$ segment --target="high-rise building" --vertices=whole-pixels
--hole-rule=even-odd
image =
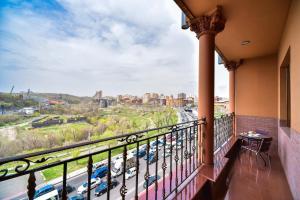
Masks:
[[[149,103],[151,98],[151,97],[150,93],[145,93],[143,96],[143,101],[141,101],[145,104]]]
[[[93,100],[98,103],[100,103],[100,99],[102,98],[102,90],[98,91],[95,92],[97,93],[93,96]]]
[[[186,99],[186,94],[184,93],[179,93],[178,95],[178,99]]]
[[[151,93],[151,98],[154,99],[158,99],[159,98],[159,94],[157,93]]]
[[[116,98],[117,103],[121,103],[122,101],[122,95],[117,95],[117,100]]]

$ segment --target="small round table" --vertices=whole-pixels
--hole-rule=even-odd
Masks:
[[[258,140],[266,139],[267,138],[271,138],[271,136],[265,135],[258,133],[257,133],[253,131],[248,131],[250,132],[246,132],[240,133],[241,134],[239,136],[243,139]]]

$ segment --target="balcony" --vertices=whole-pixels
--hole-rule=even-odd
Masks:
[[[39,171],[49,169],[57,166],[61,166],[63,176],[54,182],[50,181],[57,188],[61,188],[59,194],[62,199],[66,199],[72,195],[68,193],[68,187],[78,175],[81,182],[88,182],[83,196],[89,199],[95,199],[95,185],[90,181],[97,176],[101,178],[101,182],[113,186],[112,183],[117,183],[116,188],[106,187],[102,192],[100,199],[113,199],[121,197],[123,199],[167,199],[174,198],[198,172],[203,165],[201,159],[203,150],[200,135],[205,135],[204,130],[207,120],[203,119],[132,133],[104,139],[96,141],[86,142],[64,147],[12,157],[6,158],[0,160],[1,171],[0,181],[7,181],[8,185],[15,179],[28,176],[27,193],[12,198],[22,198],[37,199],[37,191],[46,184],[37,185],[36,181],[36,177]],[[232,136],[233,130],[234,115],[230,114],[222,117],[215,120],[215,148],[216,152],[221,152],[226,144]],[[103,142],[113,140],[118,141],[118,145],[99,150],[94,150],[87,154],[80,155],[63,160],[55,159],[58,154],[78,148],[83,147],[88,147],[99,145]],[[75,176],[71,176],[72,173],[68,173],[68,165],[80,160],[86,161],[87,168]],[[137,173],[127,180],[127,169],[135,167]],[[122,163],[118,170],[122,170],[113,177],[117,163],[116,159],[119,159],[118,163]],[[103,166],[108,169],[102,174],[95,175]],[[101,162],[93,162],[97,156],[103,156]]]
[[[13,157],[5,158],[0,160],[1,171],[0,182],[5,181],[9,184],[14,182],[13,179],[19,179],[22,177],[28,177],[27,193],[19,196],[13,196],[13,198],[20,198],[37,199],[37,190],[43,186],[36,183],[38,171],[45,170],[61,165],[62,177],[54,182],[50,181],[57,188],[61,187],[60,195],[62,199],[66,199],[71,196],[67,190],[67,185],[72,185],[74,179],[79,179],[83,182],[88,182],[83,196],[88,199],[95,199],[95,185],[91,182],[92,178],[101,178],[101,183],[98,184],[106,183],[111,186],[114,181],[116,188],[106,187],[102,192],[101,199],[112,199],[121,197],[123,199],[133,198],[137,199],[149,196],[162,196],[166,198],[176,191],[181,184],[195,171],[198,169],[201,164],[198,158],[200,154],[198,140],[198,132],[201,132],[206,123],[204,119],[159,128],[151,129],[96,141],[86,142],[64,147]],[[58,155],[78,148],[96,146],[108,141],[118,141],[118,145],[99,150],[94,150],[87,154],[75,156],[62,160],[57,159]],[[86,162],[87,168],[82,170],[77,178],[68,173],[68,165],[79,161]],[[126,181],[128,174],[126,173],[129,168],[135,168],[136,175]],[[95,163],[92,161],[97,159],[101,156],[102,160]],[[106,168],[103,173],[97,174],[98,170]],[[152,181],[153,177],[161,177]],[[8,186],[8,190],[13,190],[13,188]],[[144,188],[145,184],[150,186]],[[118,177],[113,179],[113,175]],[[152,190],[156,191],[154,193],[150,192]]]
[[[184,21],[184,25],[196,33],[199,43],[198,120],[124,135],[116,137],[59,148],[0,160],[0,181],[4,181],[13,186],[11,180],[26,176],[28,184],[27,197],[34,200],[35,191],[41,187],[36,182],[38,171],[61,166],[62,174],[60,185],[62,185],[61,199],[68,199],[67,184],[73,180],[68,172],[68,166],[82,160],[86,163],[87,168],[83,170],[83,181],[87,181],[85,194],[88,199],[94,199],[95,193],[91,179],[98,167],[107,166],[107,173],[101,175],[102,181],[109,186],[116,186],[116,188],[103,187],[101,198],[106,199],[222,199],[230,200],[241,199],[300,199],[299,156],[300,132],[299,59],[299,42],[300,28],[299,24],[300,2],[295,0],[270,2],[266,1],[253,3],[253,1],[227,1],[218,2],[203,0],[174,0],[188,19]],[[218,52],[229,72],[229,92],[230,112],[236,113],[214,120],[214,51]],[[261,159],[241,150],[241,141],[238,134],[252,130],[258,130],[269,133],[273,140],[270,150],[271,158],[270,165],[265,166]],[[63,160],[54,159],[56,153],[69,151],[75,148],[101,145],[102,141],[118,140],[118,145],[96,150],[84,155],[76,156]],[[119,163],[120,175],[116,180],[111,176],[117,158]],[[132,166],[136,166],[136,175],[127,181],[125,172]],[[131,150],[135,150],[137,156],[132,161]],[[139,158],[141,150],[146,156],[146,160]],[[98,163],[99,157],[104,158],[105,163]]]

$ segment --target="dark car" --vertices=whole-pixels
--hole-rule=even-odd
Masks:
[[[148,154],[149,160],[153,155],[154,157],[154,152],[149,152],[149,156]],[[144,158],[144,160],[147,160],[147,155],[145,155]]]
[[[145,189],[151,185],[157,180],[161,178],[160,177],[158,174],[156,179],[156,176],[150,176],[148,180],[148,184],[147,186],[147,181],[145,181],[143,186]]]
[[[96,188],[95,191],[95,195],[98,196],[102,195],[103,194],[107,191],[108,183],[107,181],[103,181],[105,182],[101,182]],[[111,182],[110,189],[115,188],[119,183],[116,179],[112,179]]]
[[[144,157],[146,154],[146,150],[142,149],[140,149],[138,155],[139,158]],[[134,156],[137,156],[137,152],[135,150],[133,153]]]
[[[108,171],[108,167],[105,165],[99,168],[94,171],[91,177],[94,178],[103,178],[105,175],[106,177],[106,175]]]
[[[154,155],[150,155],[149,158],[149,164],[151,164],[157,161],[156,157],[157,159],[156,155],[152,154]]]
[[[54,190],[55,190],[55,187],[53,185],[49,184],[47,185],[46,185],[37,190],[36,191],[34,197],[35,198],[37,198],[41,196]]]
[[[66,187],[67,194],[68,194],[74,191],[75,189],[76,188],[72,186],[67,184]],[[60,186],[56,187],[57,191],[58,191],[59,197],[62,197],[63,187],[61,184]]]
[[[67,199],[69,200],[85,200],[85,198],[82,194],[78,194],[73,196],[72,196]]]

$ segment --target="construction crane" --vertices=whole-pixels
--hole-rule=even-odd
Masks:
[[[29,97],[30,93],[30,89],[28,89],[27,93],[27,97]]]
[[[14,89],[14,85],[13,85],[10,91],[10,95],[11,95]]]

